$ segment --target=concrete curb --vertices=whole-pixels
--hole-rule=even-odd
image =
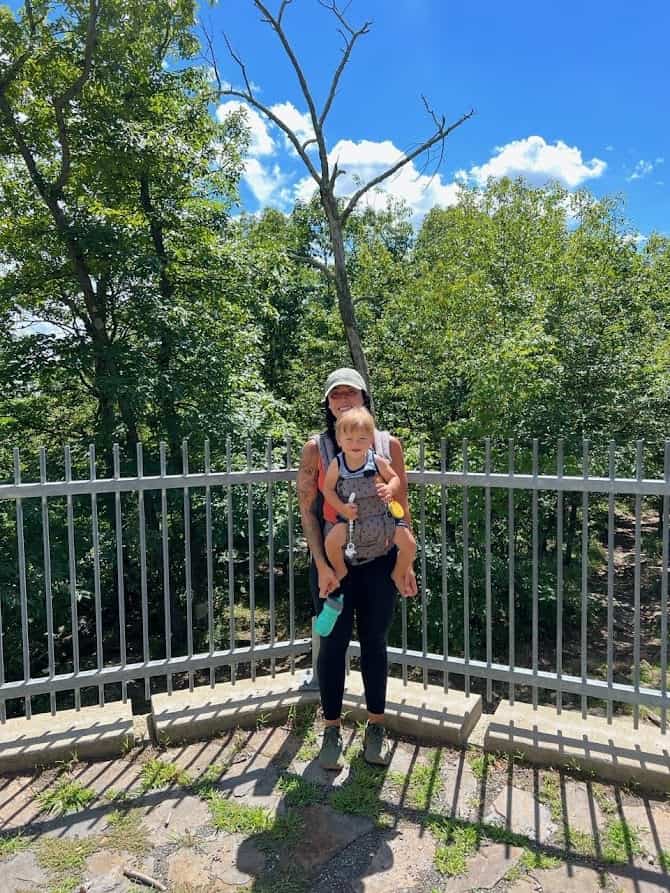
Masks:
[[[600,778],[627,784],[632,783],[652,790],[670,790],[670,735],[662,735],[658,729],[642,725],[635,731],[631,717],[615,717],[610,725],[606,719],[589,715],[585,721],[579,712],[563,710],[559,715],[553,707],[540,707],[534,711],[531,705],[502,703],[492,716],[482,718],[487,724],[483,745],[486,750],[520,754],[530,762],[551,766],[560,766],[589,772]]]
[[[37,714],[28,720],[24,718],[8,720],[4,725],[0,725],[0,772],[34,769],[38,765],[47,765],[70,759],[75,755],[81,759],[97,759],[117,756],[134,743],[133,721],[130,703],[116,702],[102,707],[96,706],[50,714]]]

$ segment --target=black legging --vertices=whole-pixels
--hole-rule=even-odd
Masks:
[[[317,667],[323,712],[326,720],[336,720],[341,715],[345,678],[345,656],[351,638],[355,612],[361,652],[361,668],[368,712],[381,715],[385,709],[387,672],[387,635],[392,621],[395,604],[396,589],[390,577],[396,558],[396,550],[392,549],[388,554],[363,565],[352,567],[342,583],[343,610],[329,636],[321,638]],[[311,587],[315,613],[320,613],[324,600],[319,599],[315,568],[312,564]]]

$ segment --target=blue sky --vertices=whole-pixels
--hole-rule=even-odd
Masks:
[[[515,0],[505,3],[483,0],[471,4],[450,0],[351,0],[347,15],[353,25],[372,20],[371,32],[359,41],[326,125],[329,146],[349,175],[338,182],[346,192],[357,176],[365,178],[378,172],[428,135],[431,124],[420,99],[423,92],[437,112],[453,120],[473,107],[476,114],[449,138],[441,168],[428,167],[423,178],[418,164],[387,187],[410,204],[417,224],[432,205],[454,202],[459,179],[476,184],[491,176],[522,175],[536,184],[555,178],[571,189],[586,187],[597,195],[621,195],[632,229],[643,237],[656,230],[670,235],[670,69],[667,63],[667,39],[670,32],[669,0],[641,0],[636,5],[622,0]],[[307,108],[294,75],[271,29],[262,23],[252,0],[222,0],[200,3],[200,17],[213,33],[222,76],[236,86],[242,85],[238,67],[230,61],[222,36],[224,30],[245,62],[259,100],[278,111],[283,118],[308,133]],[[312,187],[298,158],[287,148],[281,133],[253,113],[249,119],[254,137],[242,188],[244,206],[252,212],[267,205],[289,210],[296,196],[308,196]],[[332,15],[315,0],[292,0],[283,20],[320,107],[339,57],[341,41]],[[280,0],[265,0],[274,12]]]
[[[327,132],[329,146],[350,175],[341,182],[345,192],[355,174],[367,179],[427,136],[431,125],[419,97],[425,93],[435,111],[452,120],[474,107],[476,115],[449,137],[443,162],[435,177],[422,179],[418,166],[391,184],[388,189],[409,202],[417,222],[431,205],[453,202],[458,179],[482,183],[488,176],[523,175],[536,184],[555,178],[571,189],[585,187],[597,194],[623,195],[624,211],[634,230],[645,236],[653,230],[670,233],[670,83],[666,44],[670,26],[670,5],[664,0],[644,0],[636,5],[618,0],[501,3],[483,0],[472,5],[445,0],[352,0],[346,15],[356,27],[370,18],[373,29],[358,43],[330,115]],[[223,78],[240,87],[240,70],[230,60],[221,36],[224,30],[245,62],[259,100],[307,131],[306,106],[294,75],[272,30],[261,22],[251,0],[222,0],[214,6],[201,5],[201,16],[214,34]],[[243,188],[244,205],[251,211],[267,205],[288,209],[296,195],[309,193],[300,161],[287,150],[281,133],[252,113],[249,118],[254,137]],[[285,28],[300,58],[319,107],[339,57],[341,41],[332,15],[313,0],[294,0],[284,14]],[[279,0],[266,0],[274,12]]]

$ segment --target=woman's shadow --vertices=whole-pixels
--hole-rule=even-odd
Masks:
[[[380,796],[388,771],[387,767],[373,767],[365,763],[361,752],[351,752],[357,747],[355,730],[345,730],[350,732],[344,768],[337,773],[321,769],[315,756],[305,763],[298,763],[299,774],[284,768],[276,784],[283,795],[266,828],[247,837],[237,849],[236,869],[252,879],[247,889],[256,893],[305,893],[313,886],[321,891],[362,891],[361,878],[390,868],[393,863],[393,853],[387,842],[389,835],[395,836],[393,817],[384,814],[384,805]],[[279,766],[289,767],[300,748],[289,737],[275,759]],[[336,859],[346,848],[347,860]]]

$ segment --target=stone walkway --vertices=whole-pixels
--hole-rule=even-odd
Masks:
[[[302,711],[283,726],[236,732],[196,745],[137,748],[118,760],[94,763],[72,763],[29,775],[0,777],[0,890],[4,893],[124,893],[161,889],[174,893],[342,891],[348,893],[507,891],[511,893],[589,893],[593,891],[644,893],[670,889],[670,804],[665,796],[654,797],[549,770],[539,770],[507,759],[395,740],[393,760],[388,770],[373,770],[360,759],[361,729],[346,728],[347,766],[338,774],[322,772],[315,761],[320,729],[312,711]]]

